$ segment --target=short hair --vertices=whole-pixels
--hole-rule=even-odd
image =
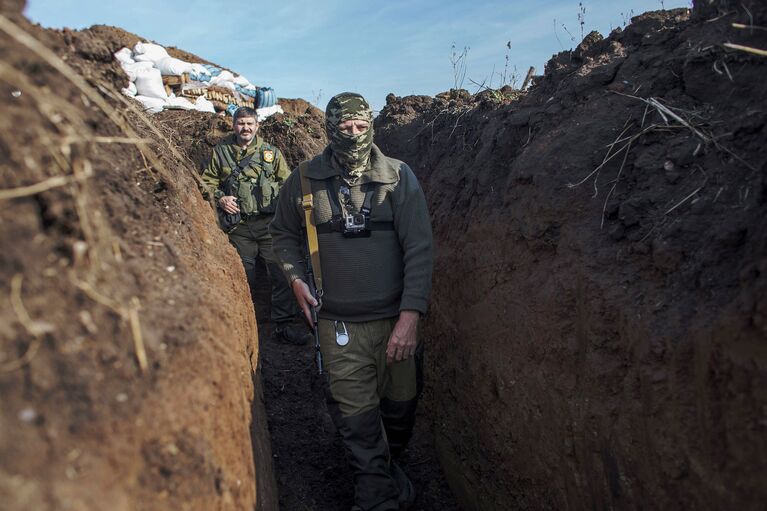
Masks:
[[[256,110],[250,107],[242,106],[235,111],[233,115],[233,122],[236,122],[239,118],[246,117],[253,117],[258,124],[258,116]]]

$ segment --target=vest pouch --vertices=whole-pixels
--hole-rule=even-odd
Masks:
[[[217,209],[217,214],[220,228],[226,233],[230,233],[241,222],[242,218],[240,213],[231,214],[226,212],[218,206]]]
[[[258,179],[249,177],[241,178],[238,192],[239,205],[241,212],[249,215],[260,212],[254,193],[254,192],[258,187]]]
[[[259,181],[257,185],[253,187],[253,195],[259,212],[266,214],[273,214],[276,209],[277,196],[279,191],[277,183],[276,183],[266,177],[266,172],[260,172]]]

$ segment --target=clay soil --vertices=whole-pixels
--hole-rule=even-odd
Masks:
[[[257,363],[259,355],[256,321],[239,259],[215,224],[212,210],[197,190],[198,168],[180,149],[183,130],[171,138],[118,93],[125,80],[111,56],[121,45],[122,31],[47,31],[32,26],[3,2],[0,54],[0,173],[3,193],[0,203],[0,301],[0,500],[3,510],[58,510],[277,509],[276,488]]]
[[[763,509],[767,494],[767,350],[767,181],[767,59],[722,47],[724,42],[767,48],[767,31],[735,29],[731,23],[767,25],[764,2],[696,2],[695,11],[649,12],[606,38],[591,33],[576,50],[555,55],[532,89],[521,96],[510,91],[451,92],[434,97],[390,97],[376,122],[377,140],[384,152],[412,164],[426,192],[437,245],[433,298],[426,328],[429,350],[426,401],[440,456],[453,488],[465,509]]]

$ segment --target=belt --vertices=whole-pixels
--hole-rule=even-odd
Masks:
[[[250,219],[255,219],[261,217],[269,216],[273,216],[273,213],[241,213],[241,217],[243,221],[246,221]]]

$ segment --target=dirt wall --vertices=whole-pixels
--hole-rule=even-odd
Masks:
[[[120,41],[93,32],[47,31],[32,27],[4,2],[0,28],[0,225],[0,397],[0,508],[11,510],[215,510],[276,509],[276,492],[258,370],[258,340],[255,318],[241,264],[197,190],[197,168],[175,142],[119,95],[119,68],[110,60]]]
[[[523,96],[488,90],[475,95],[456,91],[436,97],[390,97],[376,123],[377,141],[385,153],[413,165],[427,195],[437,247],[433,298],[425,330],[427,346],[427,404],[448,478],[466,509],[761,509],[767,496],[763,483],[767,475],[767,350],[767,241],[765,77],[767,60],[722,47],[724,41],[766,48],[765,33],[732,28],[731,22],[749,23],[749,13],[735,9],[723,18],[708,22],[704,12],[647,13],[606,39],[591,33],[575,51],[555,55],[533,89]]]

